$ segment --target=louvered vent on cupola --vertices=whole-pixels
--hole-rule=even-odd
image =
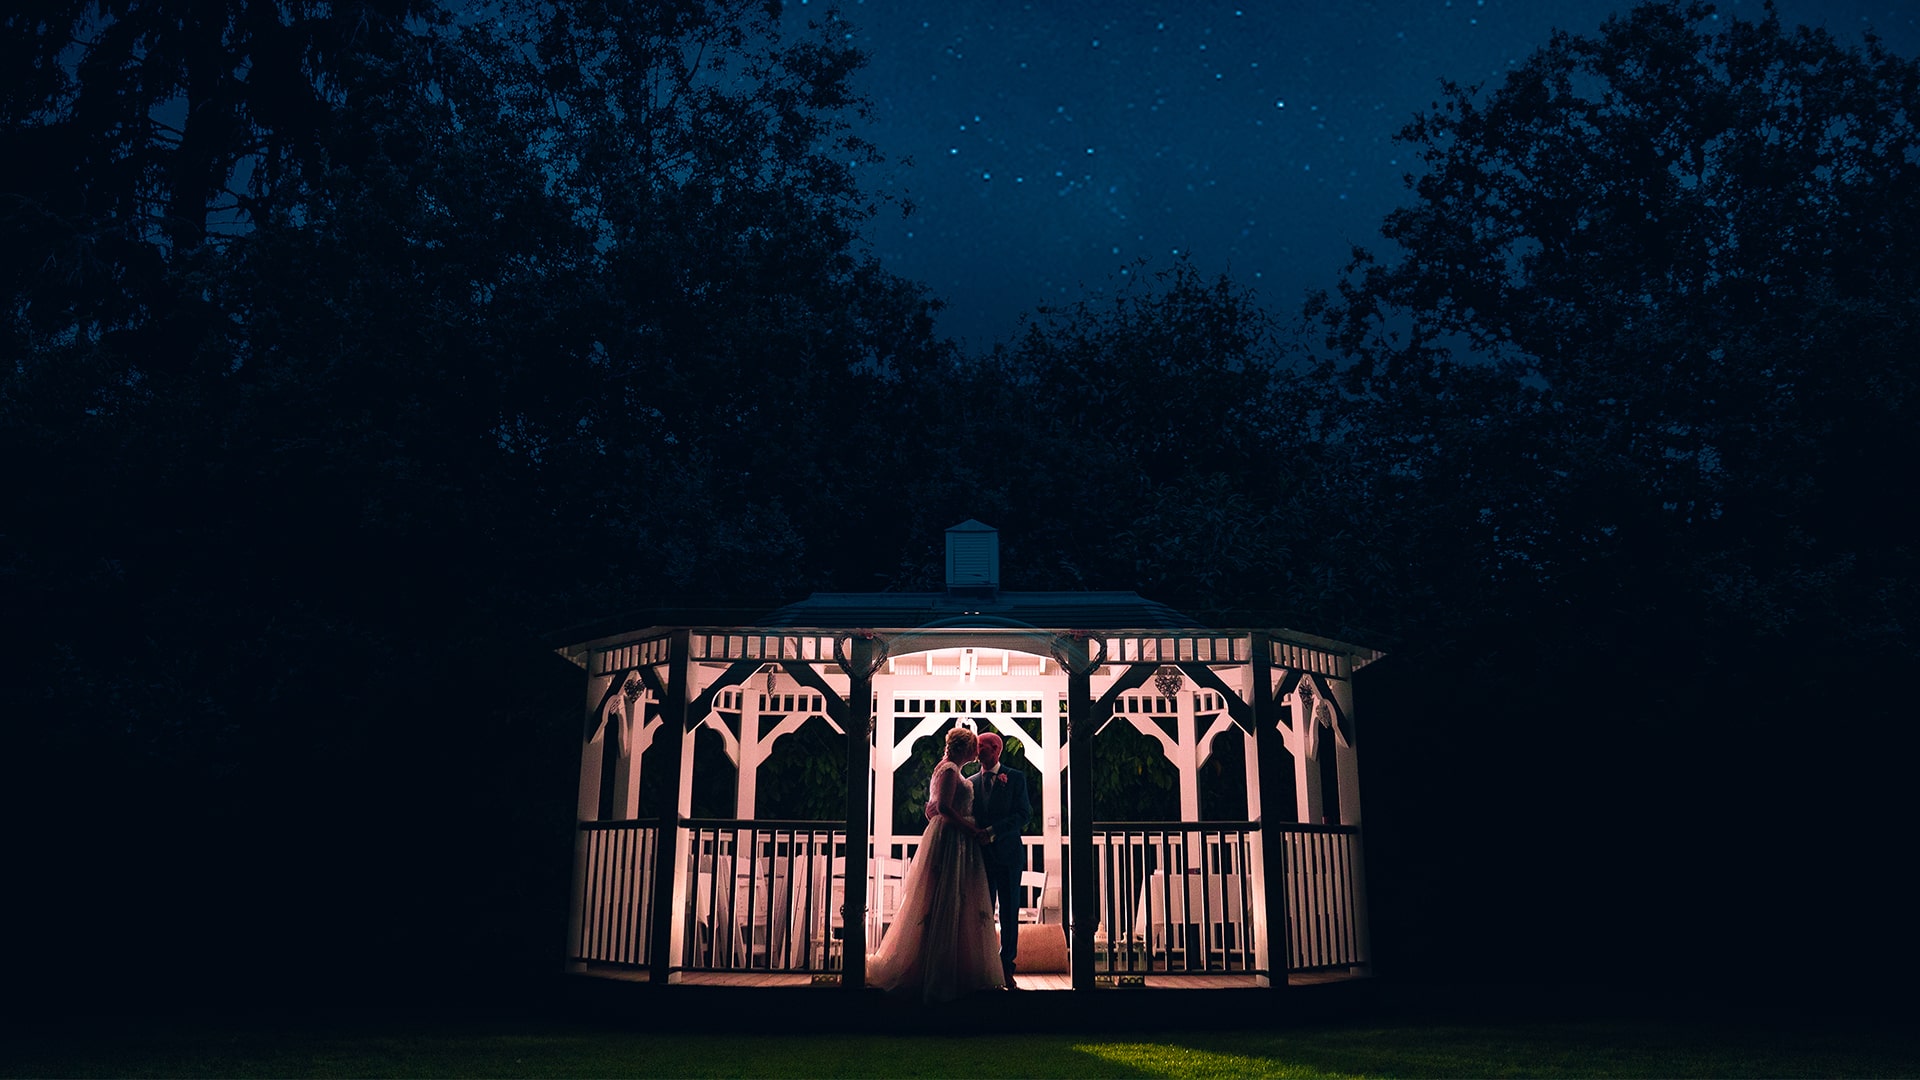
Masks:
[[[947,561],[946,582],[949,592],[966,595],[989,595],[997,590],[999,583],[999,559],[997,530],[976,520],[970,519],[945,531]]]

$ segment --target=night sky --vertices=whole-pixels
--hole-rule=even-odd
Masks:
[[[1378,248],[1377,223],[1405,195],[1401,179],[1416,159],[1391,136],[1435,99],[1442,78],[1491,86],[1558,28],[1586,34],[1631,4],[1580,0],[1384,0],[1376,3],[1046,2],[842,0],[853,38],[871,57],[859,81],[874,102],[873,122],[859,129],[896,162],[867,178],[870,189],[909,197],[917,208],[909,218],[885,209],[869,230],[874,249],[893,270],[929,285],[949,305],[940,328],[977,349],[1010,336],[1022,311],[1114,286],[1143,257],[1152,268],[1186,252],[1209,274],[1227,269],[1278,314],[1293,313],[1304,290],[1333,283],[1352,243]],[[1920,53],[1920,4],[1910,0],[1780,0],[1785,22],[1822,25],[1853,45],[1870,25],[1899,54]],[[828,8],[822,0],[789,3],[789,18],[819,18]],[[1718,9],[1757,20],[1759,0],[1725,0]]]

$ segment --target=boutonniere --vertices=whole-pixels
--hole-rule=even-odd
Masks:
[[[1008,774],[1002,772],[997,775],[995,782],[1000,784],[1004,784],[1008,783]]]

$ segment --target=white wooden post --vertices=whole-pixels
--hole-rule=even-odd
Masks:
[[[746,683],[741,684],[740,732],[738,746],[736,800],[734,817],[739,820],[753,820],[757,813],[757,769],[767,755],[760,741],[763,714],[761,704],[766,681],[764,676],[757,672],[752,680],[760,683],[759,688]],[[752,964],[752,918],[746,897],[738,892],[741,873],[752,875],[755,871],[753,857],[753,835],[750,829],[741,828],[732,833],[732,862],[723,861],[720,851],[715,850],[712,871],[718,889],[727,892],[729,909],[736,912],[747,911],[746,948],[748,963]]]
[[[1314,728],[1316,722],[1310,701],[1297,686],[1290,698],[1292,727],[1287,746],[1292,755],[1295,773],[1298,821],[1304,824],[1324,824],[1322,786],[1318,764],[1318,741]],[[1303,673],[1300,684],[1306,683],[1307,679]]]
[[[874,740],[871,768],[874,786],[872,818],[872,843],[875,856],[874,868],[885,865],[882,861],[889,858],[893,835],[893,815],[895,796],[895,773],[898,756],[894,750],[895,730],[894,719],[896,715],[894,708],[895,678],[892,674],[893,662],[889,661],[886,675],[876,674],[874,684],[878,705],[875,715],[876,736]]]
[[[1198,773],[1201,751],[1196,715],[1183,681],[1181,688],[1172,694],[1176,725],[1177,757],[1175,762],[1180,778],[1180,820],[1185,822],[1199,821]],[[1180,877],[1174,877],[1175,867],[1168,867],[1169,886],[1181,894],[1184,926],[1175,928],[1184,951],[1196,944],[1204,956],[1206,928],[1201,925],[1203,912],[1193,903],[1192,878],[1185,875],[1205,868],[1205,846],[1203,834],[1190,829],[1184,835]],[[1186,962],[1192,963],[1194,958],[1192,951],[1185,951]],[[1157,681],[1152,684],[1157,698],[1160,692]],[[1189,937],[1188,927],[1192,927],[1197,937]]]
[[[743,683],[740,694],[740,732],[738,740],[738,749],[735,818],[746,820],[755,818],[757,810],[757,777],[758,767],[768,755],[760,740],[761,717],[759,692]]]
[[[1180,820],[1190,822],[1200,820],[1197,774],[1200,762],[1199,734],[1196,729],[1196,716],[1191,704],[1191,694],[1177,692],[1173,694],[1176,718],[1176,749],[1172,756],[1179,773],[1179,792]],[[1155,686],[1156,698],[1159,688]]]
[[[1042,890],[1040,922],[1045,923],[1062,922],[1061,890],[1064,879],[1062,860],[1062,782],[1064,775],[1057,693],[1046,693],[1041,698],[1041,714],[1037,722],[1040,727],[1040,764],[1045,779],[1042,792],[1043,838],[1046,880]]]
[[[1243,741],[1243,762],[1246,797],[1246,820],[1257,821],[1261,818],[1259,771],[1255,736],[1253,732],[1236,723]],[[1248,668],[1236,668],[1224,673],[1223,679],[1235,695],[1251,710],[1252,700]],[[1223,705],[1231,716],[1231,706],[1224,701]]]
[[[641,787],[643,758],[653,733],[646,721],[647,707],[652,695],[644,692],[630,699],[623,693],[615,697],[617,714],[608,716],[608,724],[621,724],[620,746],[622,751],[616,764],[615,789],[619,820],[633,820],[639,816],[639,798]]]
[[[1242,731],[1247,817],[1249,821],[1260,820],[1262,815],[1260,799],[1259,770],[1255,738],[1252,732]]]
[[[604,713],[611,709],[611,705],[603,705],[602,700],[612,683],[612,675],[592,675],[588,678],[585,726],[586,735],[583,741],[576,817],[581,821],[595,820],[598,816],[600,781],[606,736]],[[594,654],[589,652],[589,663],[594,663]]]
[[[1357,750],[1352,740],[1337,727],[1322,734],[1331,743],[1335,758],[1338,789],[1337,794],[1341,824],[1360,825],[1361,815],[1358,781]],[[1329,679],[1328,687],[1339,715],[1346,717],[1351,728],[1353,720],[1351,683],[1347,680]]]
[[[677,815],[682,818],[690,817],[692,809],[691,800],[692,776],[694,760],[694,749],[697,739],[698,729],[703,723],[696,722],[686,731],[680,745],[680,759],[679,778],[675,801]]]
[[[584,732],[575,818],[582,823],[598,816],[602,749],[605,744],[605,714],[609,707],[602,700],[612,684],[612,676],[591,674],[592,665],[597,659],[590,649],[587,655],[589,675],[587,683]],[[588,840],[585,830],[576,828],[574,832],[574,862],[569,911],[569,925],[566,948],[570,960],[579,945],[586,888]]]
[[[666,694],[660,705],[661,732],[669,776],[665,778],[681,796],[674,807],[663,812],[659,821],[651,936],[650,977],[656,986],[680,980],[680,972],[674,970],[681,958],[685,935],[683,914],[689,890],[680,857],[687,838],[679,820],[688,812],[687,797],[691,790],[674,771],[684,771],[690,754],[682,749],[692,743],[686,724],[693,677],[688,630],[675,630],[670,638]]]
[[[1349,678],[1329,680],[1329,689],[1341,715],[1347,718],[1350,737],[1336,741],[1336,760],[1342,825],[1361,826],[1361,809],[1358,781],[1357,750],[1358,730],[1355,716],[1352,683]],[[1370,962],[1371,952],[1362,832],[1357,832],[1352,838],[1352,897],[1357,943],[1360,956]]]
[[[1069,799],[1074,815],[1070,840],[1068,879],[1073,890],[1073,914],[1070,947],[1070,977],[1072,990],[1091,993],[1095,988],[1095,954],[1094,931],[1099,918],[1098,884],[1093,838],[1094,802],[1091,770],[1094,702],[1090,675],[1098,668],[1098,654],[1090,642],[1084,639],[1063,641],[1061,660],[1068,673],[1067,700],[1068,742],[1074,765],[1067,778],[1071,788]]]
[[[854,636],[845,639],[846,656],[839,661],[848,680],[846,719],[848,743],[845,826],[847,835],[845,890],[843,988],[852,992],[866,988],[868,888],[873,749],[873,675],[878,664],[873,662],[876,645],[871,639]]]
[[[1275,989],[1285,989],[1289,964],[1285,842],[1277,827],[1270,832],[1268,827],[1282,824],[1258,818],[1264,827],[1254,834],[1253,850],[1255,874],[1253,933],[1256,946],[1256,966],[1266,974],[1258,976],[1259,985]],[[1249,807],[1275,808],[1281,766],[1279,759],[1288,733],[1278,721],[1282,705],[1274,700],[1270,641],[1260,634],[1249,635],[1248,699],[1254,727]]]

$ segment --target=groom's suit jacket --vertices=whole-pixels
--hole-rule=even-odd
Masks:
[[[978,826],[993,828],[995,840],[982,849],[989,867],[1016,871],[1025,864],[1021,835],[1032,813],[1025,771],[1009,766],[1004,760],[993,784],[986,783],[987,772],[983,769],[973,776],[973,815]]]

